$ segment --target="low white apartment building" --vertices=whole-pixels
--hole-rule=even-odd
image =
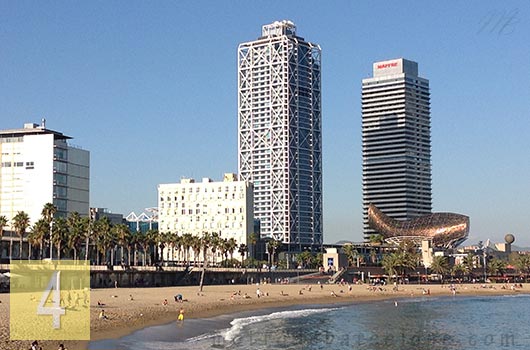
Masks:
[[[227,239],[234,238],[238,246],[242,243],[248,245],[248,237],[253,231],[254,224],[253,201],[253,188],[252,183],[245,181],[239,181],[236,174],[226,173],[223,181],[215,182],[208,178],[203,178],[200,183],[191,178],[182,178],[180,183],[158,184],[158,200],[159,232],[164,233],[170,232],[180,235],[189,233],[195,236],[200,236],[205,232],[211,233],[216,232],[223,238]],[[237,251],[234,254],[234,258],[241,259]],[[167,251],[163,251],[164,257],[168,256]]]

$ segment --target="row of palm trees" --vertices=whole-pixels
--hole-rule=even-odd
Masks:
[[[445,256],[434,256],[429,268],[430,271],[441,276],[443,281],[444,276],[449,276],[458,278],[476,276],[474,277],[501,276],[506,272],[509,266],[518,272],[521,276],[528,276],[530,273],[530,255],[514,253],[506,260],[494,257],[487,257],[487,262],[481,262],[481,256],[477,254],[469,253],[461,263],[450,265],[448,258]],[[420,268],[421,257],[412,241],[403,240],[396,249],[388,252],[382,258],[381,265],[386,272],[392,276],[402,276]]]
[[[138,256],[141,256],[143,265],[150,265],[166,261],[175,261],[187,263],[210,260],[216,266],[218,257],[226,264],[230,262],[234,264],[234,253],[238,252],[243,261],[249,250],[245,243],[240,244],[233,238],[223,238],[216,232],[204,232],[201,237],[190,234],[178,235],[174,233],[160,233],[156,230],[151,230],[145,233],[131,232],[126,224],[112,225],[107,217],[96,220],[81,216],[75,212],[69,214],[66,218],[60,217],[54,217],[57,211],[53,204],[48,203],[43,206],[40,219],[31,226],[28,214],[22,211],[17,213],[12,220],[12,226],[19,239],[19,260],[23,255],[23,238],[27,239],[27,259],[41,259],[53,256],[55,259],[68,258],[90,260],[98,265],[102,263],[109,265],[123,264],[128,265],[138,265]],[[4,216],[0,216],[0,242],[8,222]],[[255,248],[258,235],[252,234],[249,239],[249,243]],[[9,243],[9,257],[13,259],[13,239]],[[278,246],[273,246],[273,256]]]

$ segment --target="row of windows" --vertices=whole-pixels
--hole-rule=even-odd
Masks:
[[[210,195],[209,197],[205,196],[196,196],[188,195],[186,199],[185,196],[180,196],[180,201],[188,201],[188,202],[200,200],[213,200],[218,199],[216,200],[239,199],[244,199],[246,194],[242,193],[236,197],[236,194],[234,193],[230,196],[226,193],[225,192],[224,198],[220,194],[215,197],[213,196],[215,195]],[[162,197],[159,198],[160,202],[162,202],[166,201],[171,202],[173,199],[175,202],[179,201],[178,197],[176,196],[172,198],[172,197],[167,196],[166,198]],[[183,208],[185,206],[185,202],[181,202]],[[169,203],[169,208],[171,205],[171,203]]]
[[[24,162],[2,162],[1,165],[1,167],[5,168],[16,167],[24,167]],[[26,162],[26,169],[33,169],[34,167],[34,162]]]

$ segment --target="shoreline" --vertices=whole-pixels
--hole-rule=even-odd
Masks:
[[[222,285],[204,286],[203,293],[198,293],[198,286],[146,288],[122,288],[96,289],[91,291],[91,341],[120,338],[147,327],[166,324],[176,320],[178,316],[180,308],[184,308],[185,318],[199,319],[272,308],[286,308],[298,305],[323,305],[348,304],[406,298],[452,296],[449,285],[414,284],[400,285],[397,292],[392,290],[392,286],[386,286],[372,290],[367,284],[349,286],[331,285],[272,284],[262,285]],[[488,296],[530,294],[530,284],[523,284],[523,288],[512,290],[508,284],[506,289],[501,289],[503,284],[489,284],[485,289],[479,284],[456,284],[456,296]],[[0,342],[0,349],[29,348],[30,342],[16,342],[7,340]],[[64,341],[66,347],[71,350],[87,349],[89,341]],[[8,339],[9,327],[5,319],[0,324],[0,339]],[[8,315],[9,294],[2,294],[0,298],[0,313],[6,309]],[[41,344],[44,350],[57,348],[58,341],[46,341]],[[97,317],[102,308],[110,318],[102,321]],[[185,301],[181,303],[173,301],[176,294],[181,294]],[[259,288],[264,295],[258,299],[255,291]],[[164,298],[169,302],[166,306],[163,302]],[[98,307],[98,301],[106,305]],[[424,294],[424,290],[431,293]],[[332,291],[337,297],[332,296]]]

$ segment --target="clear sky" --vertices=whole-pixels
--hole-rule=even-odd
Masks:
[[[471,216],[470,244],[488,238],[499,242],[509,232],[516,235],[516,244],[530,246],[530,1],[196,1],[0,1],[0,129],[19,128],[26,122],[39,122],[45,116],[48,127],[74,137],[73,143],[91,151],[91,205],[124,214],[157,205],[157,183],[179,182],[182,176],[220,180],[224,172],[237,172],[237,47],[240,42],[255,40],[261,33],[261,25],[288,18],[297,25],[297,34],[322,47],[324,214],[325,243],[343,239],[362,240],[361,80],[371,75],[372,61],[403,57],[419,62],[420,75],[431,81],[433,210],[456,212]]]

